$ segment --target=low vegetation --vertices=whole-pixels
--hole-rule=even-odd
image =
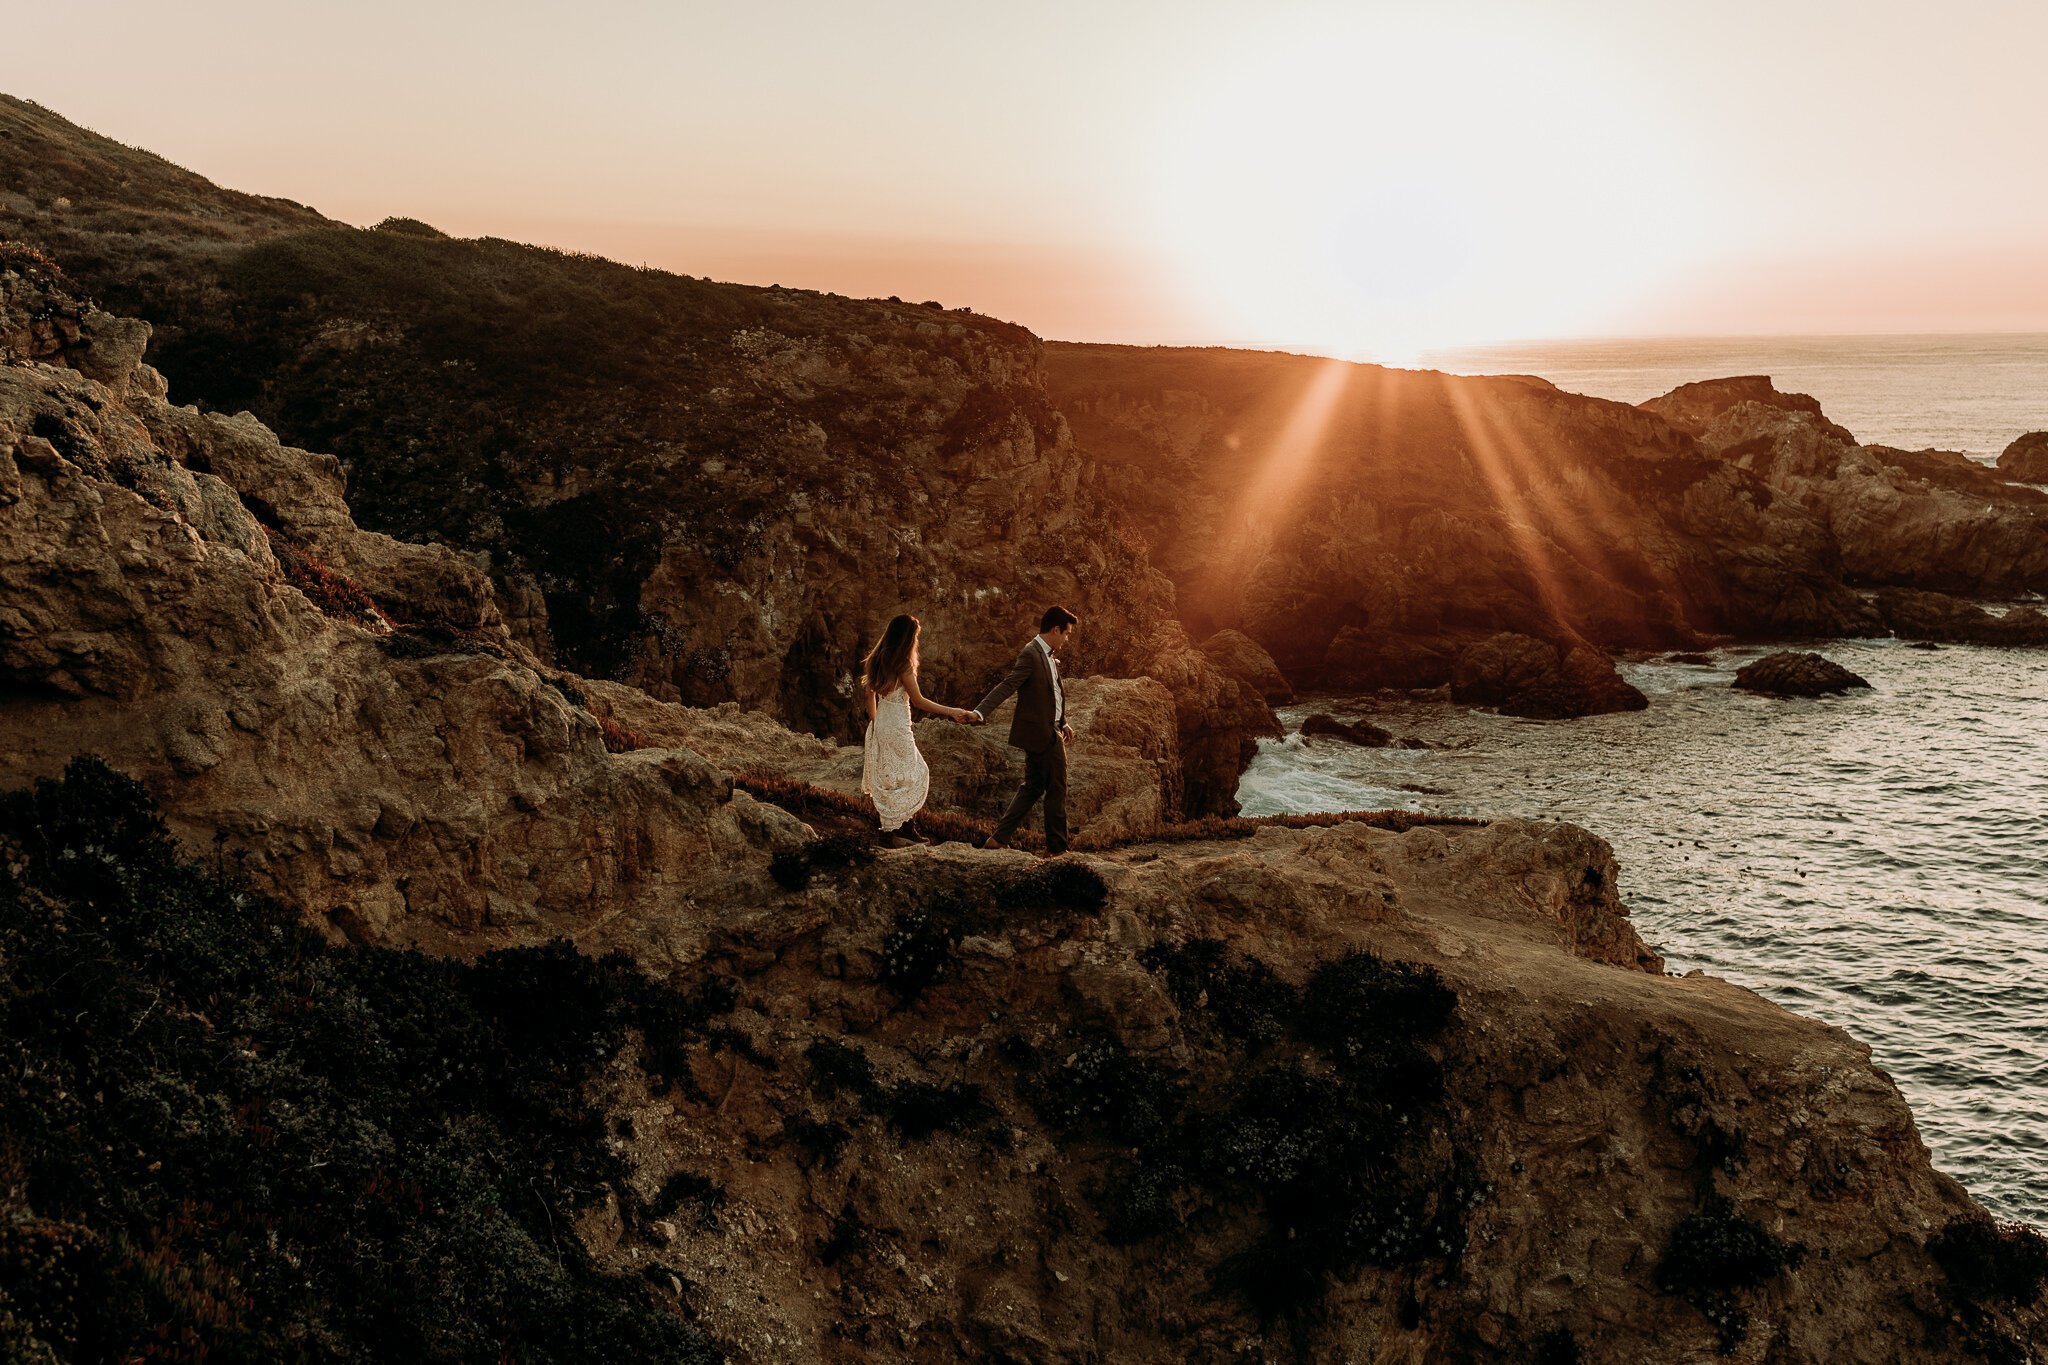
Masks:
[[[649,981],[622,958],[590,959],[565,944],[489,953],[471,964],[382,949],[328,950],[289,910],[178,854],[140,785],[91,760],[77,760],[63,778],[0,797],[0,1028],[11,1044],[0,1070],[0,1336],[10,1361],[585,1361],[595,1359],[717,1360],[718,1351],[648,1284],[600,1272],[570,1229],[579,1210],[613,1192],[632,1204],[590,1086],[609,1061],[644,1035],[648,1070],[687,1088],[690,1050],[704,1046],[732,991],[709,980],[686,992]],[[715,1217],[718,1196],[705,1186],[672,1184],[654,1203]]]

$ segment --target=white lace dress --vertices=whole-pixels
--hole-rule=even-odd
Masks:
[[[928,799],[930,771],[914,740],[911,725],[911,710],[906,688],[898,687],[876,701],[875,715],[866,733],[862,790],[873,801],[883,832],[895,831],[919,811]]]

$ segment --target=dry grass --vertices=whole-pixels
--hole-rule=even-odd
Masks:
[[[325,615],[387,625],[391,622],[374,599],[352,579],[329,566],[309,551],[266,525],[264,530],[287,581],[301,592]]]

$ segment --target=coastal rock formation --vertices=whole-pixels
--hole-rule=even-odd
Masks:
[[[1392,746],[1396,742],[1392,733],[1365,721],[1347,723],[1325,713],[1317,713],[1304,718],[1299,733],[1306,737],[1329,737],[1362,747],[1379,748]]]
[[[0,365],[0,741],[10,779],[54,775],[76,753],[95,752],[168,797],[172,826],[191,843],[212,847],[331,931],[367,941],[456,945],[489,926],[580,933],[608,912],[730,897],[733,877],[766,878],[736,851],[779,849],[802,837],[792,817],[733,793],[729,777],[685,750],[610,755],[598,718],[574,703],[504,635],[482,575],[446,547],[407,545],[353,527],[332,460],[284,447],[253,421],[170,407],[160,381],[121,346],[132,368],[104,383],[73,369],[35,363]],[[82,314],[80,342],[107,356],[94,316]],[[0,300],[20,300],[21,274],[0,272]]]
[[[1502,714],[1541,719],[1557,719],[1647,708],[1647,700],[1640,691],[1622,679],[1607,658],[1584,646],[1562,650],[1544,641],[1504,632],[1463,649],[1455,661],[1451,683],[1451,698],[1461,703],[1496,707]]]
[[[2048,646],[2048,614],[2036,607],[2017,607],[1996,615],[1975,604],[1942,594],[1892,587],[1876,593],[1876,603],[1886,623],[1900,639],[2022,646]]]
[[[1133,522],[1177,590],[1179,612],[1197,633],[1229,627],[1257,641],[1295,685],[1327,689],[1428,688],[1449,682],[1459,652],[1504,631],[1545,640],[1557,648],[1682,648],[1709,631],[1752,635],[1831,634],[1876,628],[1870,609],[1842,584],[1839,551],[1815,517],[1650,412],[1565,393],[1538,379],[1410,373],[1281,354],[1057,344],[1046,348],[1047,388],[1099,470],[1098,484]]]
[[[2009,444],[1998,458],[1997,467],[2011,480],[2032,484],[2048,484],[2048,431],[2023,434]]]
[[[1960,1188],[1932,1171],[1897,1092],[1851,1039],[1712,978],[1664,979],[1617,911],[1611,859],[1598,841],[1564,827],[1508,821],[1477,829],[1267,831],[1248,841],[1090,858],[1107,903],[1099,913],[1023,902],[1009,889],[1035,873],[1020,855],[919,849],[821,880],[745,924],[675,948],[735,966],[751,1005],[732,1017],[748,1053],[703,1063],[705,1102],[684,1103],[622,1073],[608,1096],[634,1166],[633,1195],[591,1213],[578,1230],[605,1267],[679,1282],[697,1321],[742,1361],[973,1358],[1224,1362],[1255,1346],[1264,1358],[1522,1361],[1569,1349],[1585,1360],[1761,1359],[1836,1362],[1957,1359],[1968,1331],[1926,1244],[1954,1222],[1976,1216]],[[1334,1171],[1353,1094],[1314,1013],[1356,948],[1439,979],[1457,1004],[1440,1037],[1441,1100],[1383,1099],[1430,1130],[1387,1149],[1377,1165],[1382,1204],[1358,1204]],[[629,1211],[685,1175],[718,1192],[717,1218],[652,1222]],[[1334,1213],[1360,1232],[1358,1260],[1318,1238]],[[925,941],[942,969],[906,974],[910,942]],[[1402,1224],[1405,1197],[1423,1198],[1417,1225]]]
[[[1252,686],[1270,703],[1278,706],[1293,700],[1293,688],[1267,652],[1241,631],[1227,628],[1212,635],[1201,643],[1202,652],[1226,675]]]
[[[1740,668],[1731,684],[1734,688],[1780,697],[1813,697],[1838,693],[1854,688],[1867,688],[1871,685],[1858,675],[1820,655],[1808,652],[1781,651],[1762,657]]]
[[[1747,378],[1690,384],[1643,405],[1697,437],[1701,444],[1812,513],[1839,549],[1842,573],[1852,582],[1979,596],[2005,596],[2048,588],[2048,493],[2017,485],[1964,454],[1858,445],[1852,435],[1820,414],[1807,396],[1780,394],[1764,380]]]

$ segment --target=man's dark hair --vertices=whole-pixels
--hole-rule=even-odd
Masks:
[[[1077,624],[1078,619],[1074,614],[1063,607],[1056,605],[1048,608],[1041,618],[1040,632],[1043,633]]]

